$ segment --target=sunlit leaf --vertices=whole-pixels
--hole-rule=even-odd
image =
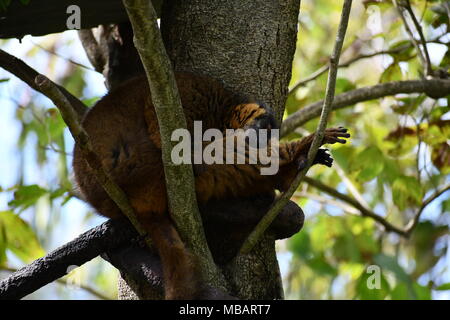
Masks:
[[[380,174],[384,167],[384,157],[381,151],[375,146],[372,146],[365,149],[357,155],[352,164],[355,169],[361,169],[357,177],[358,180],[363,181],[370,181],[376,177]]]
[[[376,277],[379,275],[373,275],[371,273],[364,271],[359,278],[356,283],[356,294],[357,292],[356,298],[363,300],[381,300],[385,299],[390,292],[390,287],[388,282],[381,271],[380,275],[379,273],[380,278],[376,280],[379,287],[374,286],[371,277]]]
[[[423,195],[422,187],[416,178],[407,176],[399,176],[394,182],[392,188],[393,200],[400,210],[404,210],[407,206],[411,204],[416,205],[420,205]]]
[[[44,195],[49,191],[42,188],[37,185],[27,185],[25,186],[19,186],[14,193],[14,199],[8,203],[9,206],[23,210],[33,205]]]
[[[2,233],[2,239],[6,245],[6,249],[8,249],[24,262],[28,263],[44,255],[44,251],[31,227],[22,219],[17,215],[10,211],[0,211],[0,229]]]

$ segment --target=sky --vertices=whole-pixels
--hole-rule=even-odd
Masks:
[[[14,119],[18,102],[25,105],[29,102],[31,89],[22,84],[19,80],[0,68],[0,80],[8,77],[9,81],[0,83],[0,188],[6,189],[11,187],[17,182],[19,169],[19,152],[16,144],[20,129],[20,122]],[[53,249],[73,239],[81,233],[103,222],[104,218],[96,216],[86,220],[84,213],[90,209],[87,205],[75,199],[70,201],[61,208],[61,219],[58,228],[46,242],[46,249]],[[56,35],[50,35],[43,37],[24,37],[21,42],[17,40],[11,40],[6,43],[0,42],[0,48],[20,58],[37,70],[54,79],[60,70],[66,66],[67,62],[64,58],[56,58],[57,64],[50,70],[47,66],[48,53],[39,49],[31,55],[27,54],[38,43],[43,46]],[[54,168],[38,168],[36,164],[34,147],[25,148],[25,184],[47,184],[47,176]],[[65,31],[62,36],[65,42],[70,43],[70,45],[58,47],[58,54],[63,57],[71,59],[86,66],[91,66],[80,44],[75,31]],[[107,92],[103,82],[103,76],[94,71],[87,71],[85,79],[88,83],[82,98],[101,97]],[[51,213],[49,210],[39,210],[39,219],[35,219],[33,210],[27,210],[21,214],[23,218],[33,224],[45,225]],[[283,275],[287,275],[291,253],[282,250],[279,254],[280,268]],[[422,219],[434,219],[438,213],[439,200],[428,207],[423,214]],[[0,192],[0,211],[8,209],[8,203],[13,197],[12,192]],[[42,296],[48,298],[55,298],[60,297],[61,292],[53,286],[40,291]],[[318,211],[321,207],[316,203],[312,201],[304,211],[310,214]],[[77,289],[75,294],[66,295],[73,299],[90,297],[83,292]],[[51,102],[44,97],[38,95],[36,103],[52,107]],[[68,133],[66,137],[67,149],[72,150],[73,140]],[[431,57],[436,60],[443,51],[437,48],[429,52],[436,52]],[[11,265],[19,268],[22,264],[11,256]],[[442,292],[435,298],[450,298],[450,292]],[[445,265],[450,265],[450,254],[447,254],[447,261],[442,261]],[[31,146],[35,138],[30,137],[27,143]],[[327,207],[328,211],[333,214],[334,207]],[[283,248],[283,242],[279,242],[278,247]],[[17,92],[16,88],[22,88],[23,92]],[[441,200],[445,199],[446,195],[442,195]]]

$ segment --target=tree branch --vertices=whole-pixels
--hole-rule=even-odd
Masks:
[[[306,167],[298,173],[288,190],[282,194],[278,200],[261,220],[245,241],[241,248],[240,253],[245,254],[249,253],[284,206],[285,206],[296,190],[312,164],[323,139],[329,115],[331,111],[334,97],[339,59],[344,41],[351,9],[352,0],[345,0],[343,6],[341,17],[334,48],[330,60],[330,67],[325,97],[323,104],[321,118],[311,146],[308,153]]]
[[[351,205],[360,211],[361,215],[364,216],[369,217],[381,224],[385,229],[385,230],[390,232],[394,232],[402,236],[407,236],[407,233],[401,228],[397,227],[390,223],[383,217],[377,214],[360,203],[360,202],[349,196],[341,193],[333,188],[326,185],[317,180],[307,177],[303,180],[310,185],[326,193]]]
[[[405,229],[406,235],[410,235],[418,223],[422,213],[429,204],[444,193],[450,190],[450,184],[448,184],[441,188],[441,189],[437,190],[431,195],[427,198],[423,200],[422,204],[418,211],[414,217],[408,224]]]
[[[53,84],[49,79],[42,75],[37,75],[35,81],[36,85],[44,95],[51,99],[60,112],[64,121],[67,125],[77,145],[80,149],[84,158],[93,171],[96,178],[105,191],[130,221],[136,229],[140,235],[145,235],[146,231],[142,227],[136,217],[133,209],[130,204],[126,195],[121,189],[113,180],[110,175],[103,167],[100,159],[94,151],[86,132],[82,127],[76,114],[72,106],[66,97],[61,92],[58,87]],[[147,238],[148,245],[151,246],[150,240]]]
[[[106,58],[99,44],[95,38],[93,34],[92,29],[84,29],[78,31],[78,36],[83,47],[90,62],[94,68],[97,72],[102,73],[104,68],[106,64]]]
[[[377,51],[372,53],[366,54],[361,54],[343,63],[339,63],[339,68],[344,68],[348,67],[352,64],[363,59],[371,58],[379,55],[392,54],[398,53],[403,51],[411,47],[413,45],[410,43],[408,43],[393,49]],[[301,80],[295,84],[289,92],[289,95],[293,94],[299,88],[306,85],[307,83],[316,79],[329,70],[329,65],[325,65],[318,69],[306,78]]]
[[[416,18],[408,0],[399,4],[398,0],[393,0],[395,6],[403,22],[405,29],[414,45],[418,53],[420,59],[424,67],[426,76],[432,76],[432,68],[430,59],[426,45],[426,41],[423,34],[421,27]],[[404,10],[408,11],[419,35],[423,48],[421,50],[419,43],[414,36],[413,32],[409,26],[405,16],[403,12]]]
[[[140,299],[163,299],[162,267],[158,256],[144,245],[142,239],[127,218],[110,220],[82,234],[75,239],[37,260],[15,272],[9,277],[0,282],[0,299],[20,299],[68,273],[68,268],[72,266],[79,266],[100,255],[120,271],[123,277]],[[226,201],[209,203],[202,208],[202,212],[213,243],[236,241],[236,235],[216,233],[219,226],[227,230],[232,230],[236,233],[245,232],[246,226],[255,222],[266,212],[267,206],[271,199],[258,198],[260,199],[245,199],[239,202],[234,202],[230,205]],[[290,202],[270,227],[270,231],[278,239],[288,237],[299,231],[303,224],[304,217],[302,211],[294,202]],[[230,255],[218,244],[215,252],[217,261],[225,262]],[[214,298],[214,291],[209,291],[209,298]],[[244,226],[244,230],[240,230],[235,226]],[[235,215],[237,211],[241,215]]]
[[[443,97],[450,94],[450,80],[438,79],[424,79],[422,80],[414,80],[391,82],[384,83],[349,91],[336,96],[333,103],[333,110],[340,109],[357,103],[397,94],[424,93],[435,99]],[[283,121],[281,131],[281,138],[292,132],[297,127],[315,118],[320,115],[323,100],[308,105],[290,115]]]
[[[79,288],[102,300],[112,300],[112,298],[107,296],[106,295],[87,285],[81,284],[76,284],[77,288]],[[6,271],[12,273],[14,273],[18,271],[18,269],[16,269],[8,267],[0,267],[0,271]],[[56,282],[62,285],[70,286],[71,284],[68,280],[62,279],[57,279]]]
[[[125,244],[129,244],[133,239],[137,239],[138,235],[129,222],[124,219],[119,220],[110,220],[82,234],[78,237],[53,251],[44,257],[36,260],[30,264],[20,269],[4,280],[0,282],[0,300],[13,299],[19,299],[33,292],[47,284],[67,274],[69,266],[80,266],[106,251],[111,250]]]
[[[35,84],[35,78],[40,74],[21,60],[15,57],[0,49],[0,67],[8,71],[13,74],[26,83],[31,87],[37,91],[43,93],[41,89]],[[53,83],[54,86],[57,87],[74,108],[79,119],[81,119],[86,111],[87,111],[87,107],[77,98],[70,93],[64,88],[58,85]]]
[[[174,145],[170,137],[175,130],[187,127],[170,60],[167,55],[157,23],[156,13],[151,3],[146,0],[122,0],[126,9],[133,28],[135,46],[140,56],[145,69],[150,88],[152,101],[157,115],[160,131],[165,178],[171,216],[182,238],[197,257],[206,281],[214,287],[224,287],[223,277],[215,265],[208,247],[204,233],[201,219],[196,200],[193,171],[191,165],[173,165],[171,157],[171,151]]]
[[[430,76],[434,75],[433,74],[432,66],[427,46],[427,42],[423,33],[422,27],[421,26],[415,15],[410,3],[410,0],[406,0],[406,5],[405,7],[409,14],[418,33],[420,38],[426,65],[425,70],[426,74]]]

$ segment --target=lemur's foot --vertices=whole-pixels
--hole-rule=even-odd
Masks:
[[[326,149],[319,149],[314,160],[313,164],[321,164],[327,166],[327,167],[331,167],[333,162],[333,158],[331,156],[328,152],[330,150]]]
[[[346,139],[350,137],[347,129],[343,127],[336,128],[327,128],[324,133],[322,144],[330,144],[339,143],[346,144]],[[318,149],[316,156],[314,160],[313,164],[321,164],[330,167],[332,166],[333,160],[327,149]],[[307,154],[302,154],[296,157],[297,170],[301,170],[306,167],[307,159]],[[305,139],[310,139],[310,144],[315,136],[312,135]]]
[[[329,144],[340,143],[345,144],[346,140],[341,138],[349,138],[350,136],[347,129],[343,127],[340,127],[336,128],[326,128],[322,144]]]
[[[314,160],[312,165],[319,164],[325,165],[329,167],[331,167],[333,162],[332,156],[328,153],[328,149],[319,149]],[[300,172],[302,170],[306,167],[307,161],[306,156],[303,156],[297,159],[297,168]]]

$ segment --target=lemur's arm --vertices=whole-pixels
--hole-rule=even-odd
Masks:
[[[239,164],[235,161],[231,164],[214,164],[203,166],[201,170],[197,171],[196,184],[198,200],[202,203],[212,198],[222,199],[231,197],[248,196],[272,192],[276,188],[284,191],[291,183],[297,172],[305,166],[307,154],[311,145],[314,135],[310,135],[302,140],[279,144],[279,171],[274,175],[261,175],[260,169],[264,166],[257,162],[253,164],[249,164],[249,149],[245,148],[245,164]],[[272,112],[267,106],[254,103],[240,104],[230,109],[226,124],[233,129],[274,129],[278,128]],[[332,128],[326,130],[322,144],[345,143],[344,139],[350,136],[345,128]],[[313,164],[323,164],[331,167],[332,159],[326,149],[320,149]],[[226,146],[231,138],[234,146],[239,136],[233,136],[226,136],[222,142],[223,150],[222,149],[223,163],[226,163],[226,157],[227,153]],[[233,154],[233,159],[237,160],[237,154]]]

